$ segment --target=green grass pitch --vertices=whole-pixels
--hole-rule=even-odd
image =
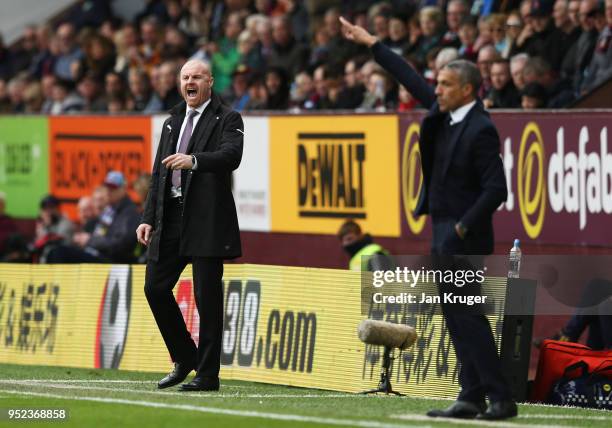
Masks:
[[[156,382],[164,374],[118,371],[0,364],[0,427],[42,426],[67,427],[135,427],[139,428],[162,427],[266,427],[318,427],[351,426],[368,428],[439,427],[612,427],[612,412],[545,406],[521,405],[519,418],[497,422],[458,421],[427,418],[424,414],[430,408],[447,406],[450,401],[407,397],[381,396],[367,396],[284,386],[222,380],[219,393],[182,393],[176,387],[161,391],[156,389]],[[7,409],[68,409],[68,420],[59,422],[29,422],[8,420]]]

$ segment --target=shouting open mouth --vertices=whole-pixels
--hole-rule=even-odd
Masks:
[[[196,99],[198,94],[198,91],[196,87],[190,87],[186,88],[186,94],[188,99]]]

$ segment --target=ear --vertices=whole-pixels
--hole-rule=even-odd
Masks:
[[[463,85],[461,90],[464,97],[467,97],[471,95],[473,91],[473,87],[471,84],[467,83]]]
[[[212,88],[214,83],[214,77],[212,77],[212,74],[209,80],[209,88]]]

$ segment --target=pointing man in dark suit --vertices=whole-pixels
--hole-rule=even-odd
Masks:
[[[165,121],[153,169],[151,185],[141,223],[136,231],[138,240],[148,247],[145,287],[145,294],[170,355],[175,364],[173,371],[158,383],[158,388],[166,388],[182,382],[192,370],[196,370],[196,378],[180,387],[186,391],[213,391],[219,389],[219,377],[223,314],[223,298],[222,289],[223,259],[239,257],[242,252],[236,210],[231,190],[231,173],[240,165],[243,145],[243,123],[240,115],[223,105],[217,95],[212,92],[213,78],[208,64],[198,60],[189,60],[180,70],[180,88],[184,101],[171,109],[171,117]],[[187,263],[192,263],[194,296],[200,317],[199,344],[197,348],[186,326],[172,291]]]
[[[453,267],[466,259],[455,255],[483,255],[492,253],[494,241],[492,217],[498,206],[508,197],[503,167],[499,152],[499,138],[495,127],[477,96],[481,81],[478,70],[473,63],[463,60],[452,61],[440,70],[435,91],[399,56],[395,54],[364,29],[341,18],[344,34],[348,39],[370,47],[376,61],[398,80],[429,112],[422,123],[419,142],[423,176],[423,184],[415,214],[428,214],[432,217],[433,230],[432,255],[435,260],[452,260]],[[461,369],[459,376],[461,391],[456,402],[447,409],[429,411],[428,416],[489,419],[503,419],[516,416],[517,410],[509,385],[502,375],[500,361],[489,323],[482,312],[467,313],[454,310],[453,305],[443,304],[442,309]],[[463,293],[480,293],[480,288],[472,286],[461,289]],[[490,405],[486,407],[485,396],[489,397]]]

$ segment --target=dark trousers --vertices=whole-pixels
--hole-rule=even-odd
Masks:
[[[503,376],[501,364],[490,325],[481,307],[475,306],[461,309],[454,304],[442,304],[442,311],[455,351],[457,360],[460,365],[459,380],[461,387],[458,400],[476,402],[484,400],[486,394],[492,402],[511,399],[512,395],[509,385]],[[482,256],[456,256],[464,254],[465,244],[455,231],[455,221],[451,219],[433,220],[433,238],[431,252],[435,267],[442,270],[481,269],[483,260]],[[456,295],[481,295],[480,285],[466,285],[460,288],[450,284],[438,284],[439,292],[452,292]]]
[[[198,376],[207,377],[219,377],[223,321],[223,292],[222,288],[223,262],[221,258],[183,257],[179,255],[180,240],[181,206],[177,201],[170,201],[165,208],[163,225],[158,262],[147,261],[145,284],[145,294],[159,329],[173,361],[194,365]],[[200,318],[199,345],[197,348],[191,337],[172,291],[187,263],[192,263],[194,297]]]

